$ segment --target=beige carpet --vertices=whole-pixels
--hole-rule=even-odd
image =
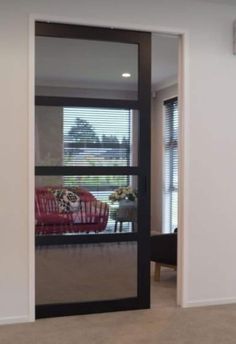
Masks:
[[[42,304],[88,301],[104,300],[124,298],[137,296],[137,247],[136,243],[128,242],[130,243],[114,243],[59,247],[44,248],[36,250],[36,304]],[[176,273],[169,269],[163,269],[161,276],[161,283],[152,283],[152,305],[156,304],[175,305],[176,291]],[[153,269],[155,265],[152,265],[152,274],[154,273]]]
[[[42,248],[36,250],[36,304],[42,304],[90,301],[116,299],[137,296],[137,244],[133,242],[125,243],[109,243]]]
[[[151,302],[152,308],[159,307],[176,307],[176,286],[177,282],[176,278],[177,276],[175,271],[171,269],[166,268],[162,268],[161,271],[161,278],[160,282],[155,282],[154,279],[154,263],[152,263],[151,266]]]
[[[0,344],[6,344],[115,344],[217,344],[236,344],[236,305],[188,309],[182,309],[175,306],[175,292],[176,274],[170,270],[163,270],[160,283],[152,282],[152,309],[140,311],[131,311],[80,316],[39,320],[31,324],[24,324],[4,326],[0,327]]]

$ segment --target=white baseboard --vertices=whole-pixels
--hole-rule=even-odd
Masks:
[[[199,307],[216,306],[231,304],[236,304],[236,298],[223,298],[221,299],[213,299],[194,301],[190,301],[183,304],[183,308]]]
[[[0,318],[0,325],[15,324],[22,323],[31,322],[33,321],[29,318],[30,317],[26,315],[26,316],[10,317],[8,317]]]

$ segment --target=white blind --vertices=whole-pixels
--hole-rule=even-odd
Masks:
[[[173,232],[174,229],[178,227],[178,138],[179,128],[178,105],[178,98],[174,98],[164,102],[164,107],[165,111],[164,116],[164,192],[163,196],[164,200],[164,211],[163,226],[164,232]]]
[[[65,107],[63,110],[63,139],[64,145],[63,156],[64,166],[128,166],[132,165],[133,153],[132,143],[133,127],[133,114],[132,110],[82,107],[75,108]],[[115,189],[121,186],[132,186],[137,185],[135,177],[123,175],[86,175],[81,176],[64,176],[64,185],[68,187],[80,187],[90,191],[98,200],[108,203],[110,206],[109,196]],[[107,231],[114,230],[114,220],[109,216]],[[130,225],[127,223],[123,230],[130,230]]]
[[[80,108],[64,108],[63,114],[64,114],[63,128],[64,142],[64,165],[83,166],[130,166],[131,159],[130,148],[131,144],[130,140],[131,134],[131,111],[124,109],[89,108],[78,107]]]
[[[132,115],[131,110],[121,109],[93,108],[83,107],[74,108],[65,107],[63,110],[63,130],[64,154],[63,158],[65,166],[71,165],[76,166],[130,166],[132,158],[131,145]],[[130,176],[64,176],[64,184],[68,186],[80,186],[89,190],[101,200],[108,201],[109,194],[115,189],[120,186],[128,186],[130,182]]]

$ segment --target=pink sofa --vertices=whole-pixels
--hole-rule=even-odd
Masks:
[[[41,187],[36,189],[35,194],[35,220],[36,224],[35,227],[36,235],[44,235],[59,234],[83,232],[87,233],[94,232],[100,232],[105,230],[108,221],[109,209],[107,203],[98,201],[91,193],[86,190],[78,188],[67,188],[79,196],[80,200],[80,205],[78,211],[63,213],[59,211],[58,203],[52,191],[60,188],[65,189],[65,187]]]

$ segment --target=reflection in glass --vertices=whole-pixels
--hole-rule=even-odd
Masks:
[[[124,232],[124,233],[137,231],[137,202],[138,198],[137,181],[137,176],[117,175],[108,175],[104,176],[96,175],[87,176],[84,175],[80,176],[36,176],[35,205],[36,235],[60,235],[109,233]]]
[[[138,128],[138,112],[133,110],[123,109],[90,108],[80,107],[53,107],[37,106],[35,113],[35,125],[36,139],[35,143],[36,165],[53,166],[137,166]]]
[[[129,99],[133,100],[137,99],[138,79],[138,45],[125,43],[87,40],[83,39],[73,39],[54,37],[41,37],[37,36],[35,41],[36,49],[36,95],[64,97],[98,98],[109,99]],[[129,73],[131,77],[127,78],[122,77],[122,73]]]
[[[36,248],[36,305],[45,304],[109,300],[132,297],[137,297],[137,244],[133,242],[107,243],[85,244],[56,247],[40,247]]]

